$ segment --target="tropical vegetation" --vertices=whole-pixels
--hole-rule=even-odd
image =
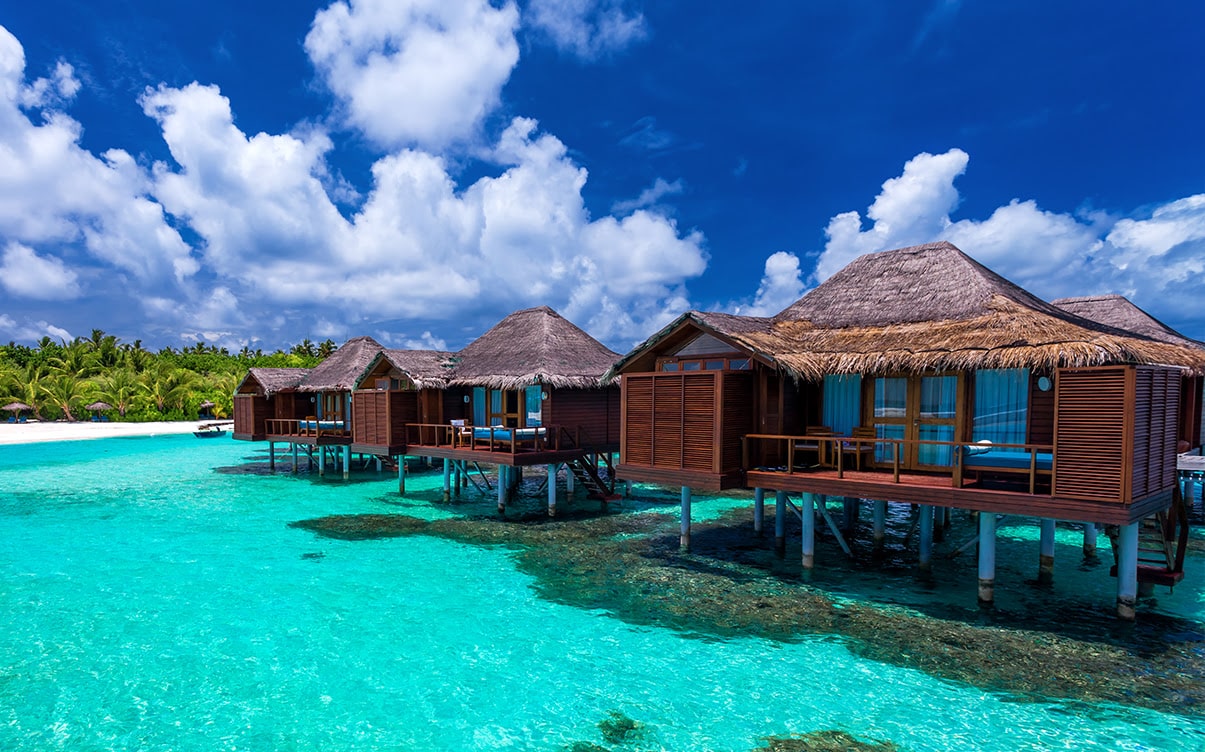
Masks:
[[[316,344],[307,339],[286,351],[263,352],[245,347],[237,353],[200,342],[178,350],[168,347],[155,352],[143,348],[140,339],[128,344],[96,328],[89,337],[78,337],[68,342],[45,337],[32,347],[11,342],[0,346],[0,406],[18,402],[30,406],[29,415],[36,420],[84,420],[92,418],[131,421],[192,420],[202,417],[227,418],[232,414],[234,390],[250,367],[314,367],[337,348],[330,339]],[[9,417],[0,412],[0,421]]]

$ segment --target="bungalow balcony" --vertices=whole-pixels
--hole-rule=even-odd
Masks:
[[[606,457],[618,450],[618,443],[609,443],[601,436],[595,436],[587,427],[551,425],[519,428],[500,426],[480,426],[453,424],[410,423],[403,426],[406,454],[516,466],[524,466],[568,462],[593,454],[600,454]]]
[[[280,441],[311,446],[336,446],[349,445],[352,440],[351,430],[346,421],[341,418],[318,418],[313,415],[300,419],[267,419],[265,423],[267,441]]]
[[[963,442],[844,437],[812,434],[794,435],[748,434],[742,440],[742,465],[748,487],[942,506],[990,512],[1126,525],[1170,506],[1171,489],[1149,488],[1150,493],[1138,494],[1132,476],[1137,468],[1124,462],[1122,455],[1102,449],[1086,463],[1082,451],[1067,455],[1061,468],[1055,446],[1034,444],[970,444]],[[928,457],[935,463],[916,470],[916,457]]]

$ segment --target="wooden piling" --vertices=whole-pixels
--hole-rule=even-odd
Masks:
[[[764,496],[765,492],[763,488],[754,488],[754,532],[759,536],[762,534],[764,526]]]
[[[887,504],[886,500],[874,500],[873,505],[873,549],[880,550],[885,546],[885,536]]]
[[[1088,521],[1082,524],[1084,529],[1083,550],[1083,554],[1085,558],[1095,558],[1097,551],[1098,532],[1096,524]]]
[[[802,542],[801,565],[804,570],[811,570],[814,566],[815,530],[815,495],[810,493],[803,493],[801,500]]]
[[[1055,519],[1043,518],[1040,521],[1040,549],[1038,579],[1039,583],[1046,584],[1053,582],[1054,555],[1055,545]]]
[[[548,517],[555,517],[557,500],[556,491],[556,482],[558,465],[554,463],[547,466]]]
[[[1120,526],[1118,537],[1118,549],[1117,580],[1118,584],[1117,599],[1117,611],[1119,618],[1132,622],[1136,616],[1138,544],[1139,522]]]
[[[934,506],[922,504],[919,510],[919,534],[918,557],[918,567],[921,572],[927,572],[931,570],[934,535]]]
[[[979,514],[979,550],[978,573],[978,600],[981,605],[991,605],[994,601],[994,584],[996,565],[996,514],[988,512]]]
[[[691,489],[687,486],[681,486],[681,514],[680,537],[680,548],[684,550],[689,550],[691,530]]]
[[[776,491],[775,522],[775,546],[777,551],[781,552],[785,550],[786,507],[786,492],[782,491]]]

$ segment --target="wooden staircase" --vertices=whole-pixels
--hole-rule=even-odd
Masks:
[[[1139,523],[1137,582],[1173,587],[1184,578],[1183,566],[1187,549],[1189,533],[1187,508],[1176,488],[1171,508],[1147,517]],[[1116,563],[1112,569],[1112,574],[1116,577],[1117,569]],[[1114,552],[1118,550],[1114,540]]]
[[[574,460],[566,464],[567,469],[583,487],[587,489],[587,498],[610,501],[622,498],[614,490],[614,473],[608,456],[602,455],[608,470],[605,480],[600,472],[598,455],[593,455]]]

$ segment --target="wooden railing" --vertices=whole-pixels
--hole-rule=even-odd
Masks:
[[[1049,476],[1052,496],[1055,469],[1052,456],[1053,447],[1046,445],[1001,443],[983,444],[930,440],[916,440],[807,434],[803,435],[748,434],[742,438],[742,470],[759,469],[791,475],[819,470],[829,471],[836,470],[838,478],[844,478],[850,457],[859,458],[865,453],[870,455],[869,467],[874,471],[885,474],[889,469],[894,483],[900,483],[901,473],[906,472],[903,459],[911,447],[919,452],[921,447],[949,447],[951,463],[946,467],[953,487],[962,487],[965,472],[1021,474],[1028,478],[1029,493],[1035,493],[1039,476]],[[785,458],[785,463],[780,468],[755,468],[750,457],[769,446],[774,448],[773,456]],[[995,450],[1005,450],[995,455],[1022,455],[1021,462],[988,463],[975,457],[985,457]],[[796,458],[803,453],[816,458],[816,463],[800,468]],[[925,472],[930,474],[943,472],[936,466],[926,466]],[[890,459],[886,461],[875,459],[886,454]],[[1042,467],[1048,460],[1050,467]]]
[[[351,433],[347,422],[341,419],[318,419],[311,417],[304,419],[269,419],[265,420],[266,435],[273,436],[308,438],[318,438],[322,437],[339,438],[345,438],[350,437]]]
[[[410,423],[403,427],[407,447],[428,447],[473,450],[491,453],[517,454],[530,452],[567,451],[595,446],[589,432],[581,426],[569,427],[552,425],[527,428],[514,428],[499,426],[483,426]]]

